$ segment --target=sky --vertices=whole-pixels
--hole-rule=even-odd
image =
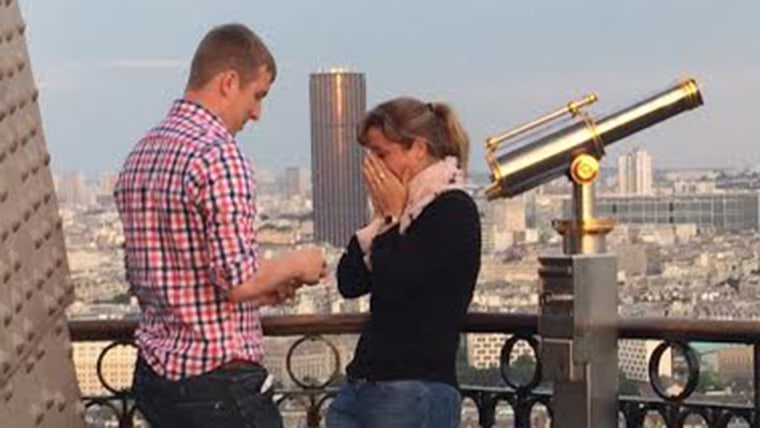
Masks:
[[[613,166],[617,155],[639,146],[653,155],[655,168],[756,167],[760,162],[758,102],[760,93],[760,0],[707,1],[603,0],[554,1],[340,0],[297,1],[188,0],[20,0],[33,70],[40,93],[44,130],[55,171],[81,170],[91,178],[104,171],[117,170],[132,145],[165,114],[172,101],[182,95],[191,56],[204,33],[216,24],[242,22],[259,34],[273,52],[278,65],[278,77],[265,103],[261,121],[247,126],[237,139],[258,168],[279,172],[287,166],[310,166],[309,74],[324,68],[343,67],[366,74],[368,108],[389,98],[404,95],[451,103],[472,138],[471,169],[485,172],[483,140],[593,91],[600,99],[589,111],[598,118],[632,104],[688,75],[697,80],[706,104],[611,145],[602,166]]]

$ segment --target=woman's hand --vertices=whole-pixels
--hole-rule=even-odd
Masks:
[[[386,208],[383,204],[384,201],[379,197],[376,188],[378,187],[379,179],[374,172],[371,172],[369,164],[368,154],[364,159],[362,172],[366,186],[370,196],[373,211],[372,216],[373,219],[384,219]]]
[[[371,200],[374,207],[374,216],[399,218],[406,204],[409,177],[408,171],[404,173],[404,176],[400,179],[394,175],[376,155],[369,153],[365,157],[363,168],[363,174],[370,191]]]

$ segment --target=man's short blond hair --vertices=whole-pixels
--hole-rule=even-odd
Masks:
[[[246,84],[256,78],[259,70],[263,65],[270,72],[274,81],[276,74],[276,66],[273,56],[262,40],[246,26],[241,24],[226,24],[212,29],[204,36],[195,53],[192,62],[187,87],[191,89],[199,89],[208,83],[213,77],[222,72],[232,70],[238,73],[242,83]]]

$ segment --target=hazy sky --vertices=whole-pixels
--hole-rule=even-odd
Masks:
[[[591,110],[600,116],[634,102],[688,74],[698,79],[706,105],[616,143],[603,164],[614,165],[613,156],[639,145],[653,154],[655,167],[753,166],[760,163],[760,111],[760,0],[705,1],[505,1],[321,0],[303,1],[183,0],[21,0],[34,71],[39,86],[45,131],[55,171],[79,169],[90,175],[117,168],[133,143],[164,115],[172,100],[182,93],[189,60],[200,38],[211,26],[232,21],[245,23],[261,35],[276,56],[279,76],[264,106],[263,121],[248,126],[238,139],[258,167],[277,171],[288,165],[310,165],[310,136],[308,102],[308,74],[321,68],[340,66],[366,73],[369,107],[391,96],[406,95],[451,102],[469,131],[473,144],[472,168],[485,171],[482,148],[484,139],[593,90],[601,99]]]

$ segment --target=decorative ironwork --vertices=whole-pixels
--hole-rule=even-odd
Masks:
[[[138,411],[134,401],[131,386],[126,388],[119,389],[110,384],[107,380],[103,372],[104,361],[107,354],[114,349],[120,346],[130,346],[135,347],[134,342],[130,339],[125,339],[121,338],[113,341],[100,351],[96,364],[96,374],[101,385],[112,394],[105,397],[83,397],[86,410],[89,412],[99,406],[110,409],[116,418],[120,428],[132,428]]]
[[[305,390],[317,390],[324,389],[338,378],[340,373],[340,357],[336,346],[330,341],[319,335],[306,335],[294,342],[290,347],[286,357],[286,366],[288,374],[292,381]],[[323,383],[313,382],[305,382],[298,378],[293,372],[292,358],[296,349],[301,345],[310,342],[321,342],[328,346],[334,358],[335,363],[333,367],[333,371],[330,377]]]
[[[325,403],[335,395],[337,388],[329,388],[330,385],[334,385],[340,375],[341,365],[340,355],[337,348],[332,342],[321,335],[313,334],[309,334],[300,338],[291,344],[286,357],[286,366],[287,372],[290,378],[301,390],[284,391],[281,398],[276,401],[279,407],[286,400],[294,401],[303,403],[303,400],[308,400],[305,406],[307,427],[318,427],[325,407]],[[327,346],[333,358],[334,363],[331,375],[323,382],[307,382],[302,380],[294,374],[292,359],[297,348],[303,344],[320,342]]]
[[[648,366],[648,372],[651,385],[656,393],[664,400],[672,402],[681,402],[692,394],[696,388],[699,380],[699,360],[693,348],[688,344],[679,340],[666,340],[658,345],[653,352],[650,358]],[[687,380],[683,389],[678,394],[670,394],[664,385],[659,372],[662,357],[664,353],[669,348],[676,350],[680,350],[684,356],[687,364]]]
[[[618,331],[620,339],[651,339],[663,341],[655,350],[649,360],[650,387],[660,398],[621,396],[618,405],[619,415],[626,428],[643,427],[648,418],[659,417],[666,427],[702,426],[711,427],[760,427],[758,389],[760,345],[760,323],[750,322],[701,321],[636,319],[620,321]],[[490,387],[474,385],[461,385],[462,399],[474,402],[478,415],[478,424],[482,427],[495,427],[499,405],[508,405],[513,412],[515,428],[531,427],[531,420],[537,407],[544,406],[551,418],[551,391],[542,386],[540,354],[538,350],[536,316],[520,314],[470,314],[464,333],[497,333],[512,334],[505,341],[501,350],[500,372],[504,387]],[[341,364],[337,347],[322,335],[359,333],[367,315],[334,315],[330,316],[297,316],[264,318],[264,333],[269,336],[301,336],[289,347],[286,365],[288,374],[297,388],[277,390],[276,401],[281,408],[295,402],[304,410],[307,427],[318,427],[330,400],[336,393]],[[700,376],[699,360],[690,342],[698,341],[733,343],[753,346],[755,359],[753,405],[739,405],[698,401],[693,398]],[[83,397],[87,407],[102,406],[115,414],[121,428],[133,427],[138,414],[129,389],[119,389],[107,383],[102,372],[104,355],[117,346],[131,346],[131,336],[136,325],[134,321],[92,322],[71,321],[69,325],[73,341],[108,340],[114,341],[101,352],[97,365],[99,379],[111,395],[103,397]],[[322,343],[335,358],[334,370],[326,381],[314,383],[301,380],[293,372],[291,359],[297,348],[307,343]],[[685,386],[678,395],[668,391],[659,375],[659,364],[668,348],[681,353],[687,369]],[[536,358],[536,365],[532,378],[524,383],[514,378],[509,362],[513,349],[520,340],[530,345]]]
[[[538,341],[532,336],[527,336],[516,334],[505,341],[500,354],[500,373],[504,382],[518,393],[525,393],[531,391],[537,387],[542,379],[542,367],[538,352]],[[524,384],[520,382],[512,377],[512,371],[510,362],[512,352],[516,344],[521,340],[527,342],[532,349],[535,357],[535,367],[531,378]]]

